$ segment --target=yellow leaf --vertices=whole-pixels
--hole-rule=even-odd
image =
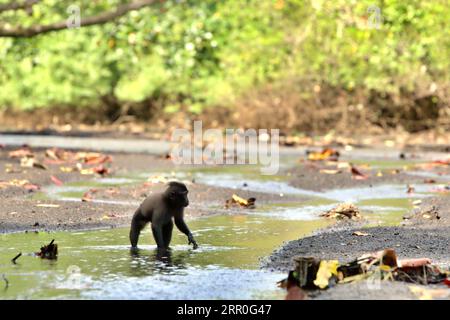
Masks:
[[[338,276],[338,272],[337,269],[340,263],[336,260],[322,260],[319,265],[319,269],[316,275],[316,279],[314,280],[314,284],[318,287],[322,289],[326,288],[329,284],[329,280],[333,275]]]
[[[248,202],[247,200],[242,198],[235,194],[233,194],[232,197],[233,200],[237,203],[244,206],[248,206]]]

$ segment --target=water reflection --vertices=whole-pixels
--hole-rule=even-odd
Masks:
[[[10,234],[3,236],[0,248],[0,275],[5,273],[10,283],[6,292],[0,292],[1,298],[16,299],[85,299],[210,299],[281,298],[280,291],[275,284],[283,275],[259,270],[259,259],[268,255],[284,241],[292,240],[310,233],[320,227],[327,225],[327,221],[319,220],[302,221],[298,220],[282,220],[256,215],[237,215],[208,217],[191,221],[190,225],[200,245],[199,249],[193,250],[182,233],[176,232],[168,255],[159,257],[149,229],[143,231],[138,251],[130,251],[127,228],[90,231],[83,232],[27,233]],[[9,262],[18,252],[33,252],[52,239],[56,239],[59,249],[59,258],[54,261],[48,261],[27,255],[21,257],[16,266]]]

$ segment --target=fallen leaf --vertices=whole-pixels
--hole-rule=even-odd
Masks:
[[[255,198],[251,198],[247,199],[242,198],[235,194],[233,194],[231,199],[226,200],[226,202],[225,207],[228,208],[235,205],[239,205],[239,206],[247,208],[251,208],[251,209],[255,207],[255,203],[256,199]]]
[[[78,171],[78,168],[74,167],[67,167],[61,166],[60,169],[61,172],[67,173],[74,172]]]
[[[9,152],[8,155],[11,158],[18,158],[29,157],[33,157],[34,155],[32,151],[28,147],[25,147],[12,151]]]
[[[327,169],[324,169],[320,170],[320,173],[329,174],[333,174],[331,175],[337,174],[343,172],[340,170]]]
[[[23,188],[29,191],[36,191],[40,189],[40,186],[30,183],[28,183],[24,185]]]
[[[26,179],[22,180],[17,179],[13,179],[9,181],[0,181],[0,188],[5,188],[11,186],[21,187],[29,191],[34,191],[39,189],[41,188],[37,185],[31,183],[27,180]]]
[[[58,186],[62,186],[64,184],[61,180],[56,177],[57,176],[52,175],[50,178],[53,183]]]
[[[350,164],[347,162],[340,162],[337,164],[337,168],[340,169],[346,169],[350,168]]]
[[[329,148],[325,148],[320,152],[308,152],[307,155],[308,160],[313,161],[329,160],[333,159],[333,160],[337,161],[340,155],[339,152],[333,149]]]
[[[328,287],[330,283],[330,279],[334,276],[337,280],[338,274],[338,273],[337,269],[339,265],[339,261],[335,260],[322,260],[320,263],[319,268],[316,275],[316,279],[313,281],[314,285],[315,285],[321,289],[324,289]]]
[[[321,216],[323,216],[327,218],[335,218],[339,219],[343,218],[356,219],[361,219],[362,217],[360,212],[358,208],[354,205],[350,203],[343,203],[341,204],[340,204],[336,207],[320,215]]]
[[[89,190],[83,194],[81,201],[84,202],[89,202],[93,200],[93,195],[95,192],[96,194],[98,190],[96,189],[91,189]]]
[[[112,162],[112,157],[108,155],[97,154],[91,155],[93,154],[88,154],[84,159],[84,163],[89,165],[96,164],[101,164],[109,162]]]
[[[352,235],[359,236],[367,236],[371,235],[369,233],[365,233],[360,231],[356,231],[352,233]]]
[[[352,176],[352,178],[358,180],[363,180],[368,179],[368,176],[365,174],[364,174],[357,168],[353,165],[351,163],[350,168],[350,169]]]
[[[106,175],[110,173],[110,170],[104,166],[102,165],[100,165],[98,166],[94,168],[93,167],[93,172],[94,172],[101,175],[102,176]]]
[[[39,162],[33,157],[27,156],[28,157],[23,157],[20,159],[20,163],[21,167],[24,167],[33,168],[33,167],[45,170],[47,170],[47,167],[43,164]]]
[[[47,149],[45,153],[46,157],[50,158],[52,160],[57,162],[55,163],[62,163],[75,160],[75,153],[74,153],[70,151],[66,151],[62,149],[57,148],[53,148],[51,149]]]

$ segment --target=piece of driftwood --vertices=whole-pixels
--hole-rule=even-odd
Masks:
[[[23,255],[22,254],[21,252],[18,254],[11,260],[13,264],[16,264],[16,260]]]
[[[297,273],[299,285],[302,288],[315,288],[314,281],[316,279],[316,275],[319,268],[320,263],[320,259],[317,259],[313,257],[294,257],[295,267],[295,272]]]

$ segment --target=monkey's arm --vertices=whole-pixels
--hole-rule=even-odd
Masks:
[[[185,234],[188,238],[188,244],[193,244],[193,248],[195,249],[199,247],[198,246],[193,236],[185,222],[182,216],[175,216],[174,218],[175,224],[179,230]]]
[[[132,219],[130,232],[129,239],[130,237],[131,246],[136,249],[138,242],[139,236],[142,229],[144,228],[148,221],[143,216],[140,208],[138,208],[135,213]]]

